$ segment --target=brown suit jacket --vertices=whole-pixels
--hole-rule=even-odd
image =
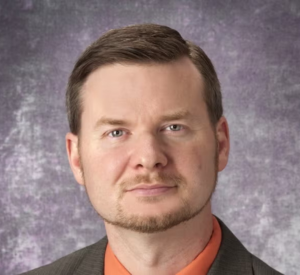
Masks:
[[[216,258],[213,263],[207,275],[278,275],[282,274],[273,269],[246,250],[246,249],[220,219],[218,219],[222,230],[222,242]],[[20,275],[104,275],[104,259],[107,242],[107,238],[105,236],[103,239],[96,243],[66,256],[50,264],[22,274]]]

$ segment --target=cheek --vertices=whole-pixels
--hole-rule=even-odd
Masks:
[[[115,210],[115,206],[118,200],[118,191],[116,187],[116,184],[121,176],[126,166],[126,158],[121,154],[116,152],[104,153],[103,152],[97,154],[93,153],[93,154],[86,155],[85,160],[83,162],[85,185],[87,193],[92,205],[99,214],[104,217],[109,218],[110,213]]]
[[[192,146],[188,152],[184,161],[183,160],[183,165],[179,166],[180,172],[185,178],[187,182],[187,185],[185,191],[185,195],[190,204],[197,208],[204,205],[204,204],[210,197],[215,185],[215,169],[214,152],[214,148],[201,147],[197,146]]]
[[[176,154],[174,158],[177,163],[177,167],[181,170],[182,169],[189,170],[193,170],[195,173],[195,170],[201,170],[206,153],[204,149],[199,146],[198,144],[194,144],[190,143],[191,144],[184,144],[183,146],[179,147],[176,148]]]
[[[121,150],[117,150],[117,151],[106,152],[106,153],[100,155],[98,159],[99,161],[99,173],[101,173],[105,176],[112,180],[110,181],[116,182],[123,173],[126,167],[128,161],[127,158],[126,154]]]
[[[208,181],[211,181],[215,176],[215,149],[212,145],[206,146],[201,146],[197,143],[188,145],[182,148],[182,149],[177,151],[175,158],[175,164],[179,172],[185,177],[187,181],[195,184],[196,185],[203,184]]]
[[[85,182],[86,186],[88,190],[92,194],[105,194],[105,196],[113,196],[114,192],[110,193],[113,189],[126,168],[127,162],[127,158],[125,152],[122,152],[122,150],[109,151],[103,151],[97,152],[97,150],[93,150],[94,152],[87,154],[84,162],[83,163]]]
[[[98,179],[102,179],[106,182],[109,181],[109,182],[117,180],[120,175],[125,168],[126,164],[126,156],[120,152],[106,152],[102,153],[94,154],[87,159],[89,159],[85,166],[85,173],[91,177]]]

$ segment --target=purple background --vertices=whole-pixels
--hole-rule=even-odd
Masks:
[[[214,213],[223,219],[249,250],[280,271],[290,274],[299,274],[300,244],[300,177],[299,173],[300,155],[300,1],[269,1],[222,1],[175,1],[146,0],[142,1],[28,0],[10,1],[0,0],[0,165],[0,246],[0,275],[16,274],[48,263],[62,256],[96,241],[105,234],[102,222],[90,205],[84,190],[74,180],[69,168],[65,151],[64,137],[68,129],[64,103],[65,90],[67,79],[77,57],[89,44],[109,29],[135,23],[150,22],[168,25],[179,30],[184,37],[198,43],[212,59],[219,75],[223,91],[225,114],[229,121],[231,137],[231,152],[229,166],[220,174],[218,187],[213,199]]]

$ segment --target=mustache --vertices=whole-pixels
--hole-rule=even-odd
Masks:
[[[120,185],[122,189],[123,190],[134,187],[135,186],[141,184],[150,184],[148,185],[154,184],[161,183],[167,186],[178,186],[182,185],[186,182],[183,176],[163,173],[157,173],[159,174],[152,175],[148,174],[142,175],[137,175],[133,178],[131,179],[127,179],[121,182]]]

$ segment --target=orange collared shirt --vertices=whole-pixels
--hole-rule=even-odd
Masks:
[[[221,243],[222,235],[220,226],[216,218],[213,216],[213,233],[210,240],[202,252],[188,265],[178,273],[175,275],[206,275],[208,272],[218,252]],[[126,269],[119,261],[116,257],[108,244],[106,249],[105,256],[105,270],[104,275],[131,275]]]

